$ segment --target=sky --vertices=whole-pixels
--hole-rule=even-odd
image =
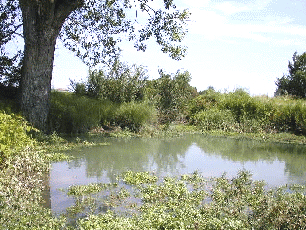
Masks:
[[[150,42],[146,52],[136,51],[132,43],[125,42],[121,44],[122,52],[121,60],[130,64],[135,64],[145,66],[151,79],[159,78],[158,69],[162,69],[167,73],[175,73],[179,70],[190,72],[192,77],[190,84],[200,91],[204,90],[211,86],[216,90],[223,92],[233,91],[238,88],[243,88],[253,95],[264,95],[273,96],[276,88],[275,81],[288,72],[288,63],[296,51],[300,54],[306,51],[306,0],[236,0],[232,1],[216,0],[173,0],[179,9],[188,9],[192,14],[187,27],[189,31],[181,45],[187,46],[187,56],[180,61],[172,60],[168,55],[161,52],[160,47]],[[69,88],[69,79],[77,81],[86,80],[89,68],[72,53],[66,49],[58,42],[55,54],[53,78],[52,83],[52,88]]]

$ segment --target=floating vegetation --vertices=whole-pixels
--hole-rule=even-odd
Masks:
[[[235,178],[228,178],[224,175],[218,178],[207,179],[196,173],[183,175],[179,178],[173,177],[158,178],[147,172],[134,172],[128,171],[119,178],[118,187],[98,184],[92,184],[76,187],[78,192],[74,192],[75,197],[79,196],[75,206],[71,208],[78,217],[75,225],[76,229],[304,229],[306,225],[306,206],[305,187],[296,185],[296,186],[265,190],[265,183],[261,181],[253,181],[249,172],[241,170]],[[103,187],[103,195],[99,196],[95,193]]]

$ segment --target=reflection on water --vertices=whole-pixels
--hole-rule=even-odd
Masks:
[[[116,182],[116,175],[128,170],[139,171],[151,171],[161,176],[172,175],[177,175],[197,171],[206,177],[210,177],[221,176],[225,171],[229,177],[235,176],[239,170],[244,169],[252,172],[254,180],[265,180],[269,186],[279,186],[292,183],[298,183],[305,184],[306,178],[306,147],[298,145],[275,144],[246,140],[236,140],[228,138],[223,138],[209,137],[201,135],[190,135],[179,138],[165,139],[104,139],[109,145],[86,148],[79,149],[68,153],[75,157],[74,161],[56,163],[52,164],[52,168],[50,174],[50,197],[52,210],[57,213],[62,212],[66,208],[72,205],[73,200],[66,196],[66,194],[58,189],[64,189],[72,185],[78,185],[91,183],[95,182],[100,183]]]

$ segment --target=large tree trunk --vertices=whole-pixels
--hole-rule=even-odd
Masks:
[[[24,50],[24,59],[21,83],[20,98],[20,104],[24,115],[28,120],[30,122],[39,129],[46,131],[46,125],[49,109],[52,76],[54,55],[56,40],[64,22],[71,12],[79,7],[82,2],[81,0],[19,0],[23,18],[23,29],[25,45]]]

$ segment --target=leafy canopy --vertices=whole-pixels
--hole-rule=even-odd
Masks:
[[[276,84],[277,86],[276,95],[289,95],[296,96],[301,98],[305,98],[306,96],[306,53],[305,51],[302,55],[298,55],[296,51],[293,56],[293,62],[289,62],[288,66],[289,74],[277,79]]]
[[[134,42],[134,46],[137,50],[146,51],[148,40],[152,37],[161,47],[162,52],[168,53],[170,57],[176,60],[180,60],[185,54],[186,48],[179,45],[187,31],[184,26],[188,20],[190,13],[186,10],[177,10],[173,0],[154,1],[142,0],[133,1],[129,0],[105,0],[101,1],[97,0],[52,0],[50,4],[54,4],[54,12],[58,8],[63,7],[67,4],[71,4],[78,5],[78,8],[70,13],[63,25],[59,37],[67,48],[73,51],[87,64],[93,66],[99,63],[107,63],[114,60],[120,53],[119,43],[124,40],[130,41]],[[0,81],[8,80],[12,78],[14,83],[21,80],[15,80],[11,73],[16,75],[16,71],[19,71],[21,66],[18,64],[22,57],[22,51],[18,51],[18,56],[8,57],[3,48],[18,35],[22,35],[23,26],[19,0],[2,0],[0,6]],[[39,10],[47,10],[44,6],[44,1],[40,0],[35,3],[39,14]],[[157,5],[163,3],[163,5]]]
[[[162,52],[167,53],[175,60],[180,60],[185,54],[186,49],[178,44],[183,38],[187,31],[184,26],[190,15],[188,10],[178,11],[172,0],[164,0],[164,6],[159,6],[157,1],[140,0],[136,1],[124,0],[108,0],[104,1],[90,0],[85,0],[80,8],[70,14],[63,26],[60,36],[66,46],[71,50],[76,52],[77,56],[81,58],[84,62],[90,65],[95,65],[101,61],[107,64],[107,60],[113,60],[120,53],[119,42],[126,40],[134,42],[134,47],[138,50],[145,51],[147,46],[147,42],[152,36],[161,47]]]
[[[19,7],[18,5],[18,1],[14,0],[8,1],[1,1],[0,8],[0,82],[7,86],[14,86],[18,85],[20,80],[21,74],[21,68],[22,52],[18,51],[14,53],[13,51],[8,52],[6,48],[12,40],[16,38],[16,36],[20,35],[20,29],[22,26]]]

